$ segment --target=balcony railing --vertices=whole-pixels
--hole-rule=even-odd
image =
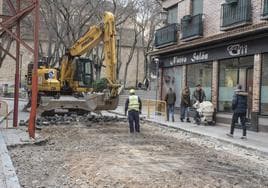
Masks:
[[[222,4],[221,11],[221,17],[222,15],[221,21],[222,19],[221,24],[222,29],[232,27],[243,25],[248,23],[251,22],[251,0],[238,0],[237,2],[233,3],[226,3]]]
[[[203,36],[203,27],[202,14],[198,14],[194,16],[192,16],[188,15],[183,17],[183,19],[181,19],[182,30],[182,34],[181,39],[193,38]]]
[[[263,12],[262,16],[264,17],[268,17],[268,0],[263,0]]]
[[[174,23],[175,24],[171,24],[157,30],[156,29],[155,36],[155,47],[158,48],[169,45],[177,43],[178,37],[178,31],[179,29],[178,24]]]

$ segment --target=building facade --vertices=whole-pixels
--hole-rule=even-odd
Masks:
[[[207,100],[211,100],[217,112],[217,122],[231,123],[231,103],[234,92],[234,88],[237,84],[241,84],[244,90],[248,91],[248,105],[247,116],[251,129],[259,131],[268,131],[268,41],[268,0],[223,0],[219,1],[211,0],[167,0],[162,1],[164,9],[167,11],[167,24],[155,32],[155,49],[150,53],[151,57],[159,59],[159,70],[160,74],[159,85],[159,96],[163,98],[168,88],[173,87],[177,94],[177,98],[180,99],[181,91],[184,86],[188,85],[193,92],[195,85],[201,84],[206,92]],[[180,100],[178,100],[175,106],[179,107]]]

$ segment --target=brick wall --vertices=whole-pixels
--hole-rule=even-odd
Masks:
[[[208,37],[216,34],[223,33],[223,31],[220,31],[221,19],[221,4],[225,2],[225,0],[217,0],[219,1],[211,0],[203,0],[204,5],[203,3],[204,24],[204,37]],[[262,0],[251,0],[252,10],[252,22],[253,24],[257,24],[262,22],[266,22],[263,20],[261,20],[262,8]],[[190,14],[191,10],[191,0],[184,0],[182,1],[177,1],[178,3],[178,18],[179,22],[184,15]],[[166,3],[164,4],[169,4],[166,2],[174,2],[174,0],[169,0],[164,2]]]
[[[183,16],[188,15],[190,14],[191,8],[190,10],[191,0],[182,0],[184,1],[180,1],[178,4],[178,18],[179,24]]]

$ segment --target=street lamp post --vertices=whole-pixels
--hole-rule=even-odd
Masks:
[[[158,91],[159,83],[158,85],[159,79],[158,81],[159,77],[159,59],[157,58],[155,58],[154,61],[156,69],[156,102],[158,98]]]

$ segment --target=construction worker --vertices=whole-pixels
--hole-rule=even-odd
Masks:
[[[126,101],[125,106],[125,114],[126,116],[128,111],[128,117],[129,123],[130,133],[134,133],[134,122],[135,124],[135,132],[140,132],[139,115],[141,112],[142,105],[141,100],[136,94],[135,96],[135,90],[133,89],[131,89],[129,93],[131,93],[130,94]]]

